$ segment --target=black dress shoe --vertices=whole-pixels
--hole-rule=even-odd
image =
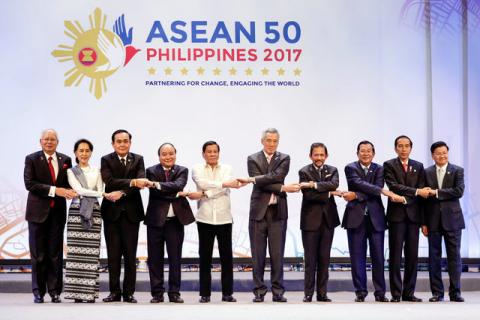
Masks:
[[[225,302],[237,302],[237,300],[231,295],[223,295],[222,297],[222,301]]]
[[[378,302],[389,302],[390,300],[384,295],[377,295],[379,296],[375,296],[375,301]]]
[[[365,296],[359,295],[357,295],[354,301],[357,302],[364,302],[365,300]]]
[[[256,303],[264,302],[264,295],[260,294],[255,294],[255,297],[251,300]]]
[[[184,303],[184,300],[179,296],[181,295],[173,295],[169,296],[169,301],[173,303]]]
[[[464,298],[459,295],[453,295],[455,296],[450,296],[450,301],[453,302],[464,302]]]
[[[274,302],[287,302],[287,299],[282,295],[273,295],[272,300]]]
[[[325,294],[320,294],[322,295],[317,295],[316,300],[319,302],[331,302],[332,300]]]
[[[312,302],[312,295],[305,295],[303,299],[303,302],[309,303],[307,302]]]
[[[150,303],[159,303],[164,302],[164,298],[163,295],[156,295],[158,296],[153,296],[153,297],[150,301]]]
[[[55,294],[51,296],[51,302],[54,303],[61,303],[61,300],[59,295]]]
[[[403,296],[402,299],[403,301],[412,302],[422,302],[423,300],[413,295],[409,296]]]
[[[440,302],[444,300],[444,297],[443,296],[433,295],[429,300],[429,302]]]
[[[34,297],[33,302],[36,303],[44,303],[44,299],[43,296],[42,296],[38,294],[34,294]]]
[[[137,301],[133,295],[125,295],[127,296],[123,296],[123,302],[132,303],[137,303]]]
[[[199,300],[200,303],[209,303],[210,301],[210,296],[201,296],[201,298]]]
[[[392,299],[391,297],[390,302],[392,302],[397,303],[401,301],[401,300],[400,296],[392,296]]]
[[[106,303],[115,302],[119,302],[121,301],[121,297],[120,294],[115,294],[111,293],[111,294],[102,300],[102,301]]]

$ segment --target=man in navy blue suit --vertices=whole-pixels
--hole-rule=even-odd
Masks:
[[[465,300],[461,297],[460,280],[462,266],[460,254],[461,233],[465,226],[463,215],[459,200],[463,196],[464,188],[464,169],[448,162],[448,145],[441,140],[432,144],[431,149],[432,159],[436,163],[425,170],[426,186],[431,188],[429,197],[425,207],[425,224],[422,228],[423,235],[428,236],[429,248],[429,271],[431,291],[433,296],[428,300],[432,302],[443,301],[444,289],[441,273],[441,263],[442,249],[441,242],[443,236],[447,255],[448,269],[450,281],[449,291],[450,301],[461,302]]]
[[[402,202],[401,197],[388,190],[383,189],[384,183],[383,166],[372,162],[375,152],[374,145],[368,141],[361,141],[357,147],[357,153],[358,161],[348,164],[345,170],[349,191],[343,193],[344,200],[348,201],[343,218],[342,225],[347,231],[348,240],[351,262],[352,277],[356,295],[355,302],[364,302],[368,293],[367,288],[366,258],[368,240],[372,265],[372,272],[374,288],[375,301],[384,302],[390,301],[385,297],[386,288],[384,274],[384,237],[386,226],[385,212],[381,198],[382,194],[387,196],[393,201]]]

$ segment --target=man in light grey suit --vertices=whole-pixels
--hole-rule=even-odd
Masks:
[[[250,178],[238,179],[242,183],[250,182],[254,184],[251,196],[249,231],[253,265],[253,277],[255,285],[253,302],[263,302],[267,289],[264,283],[264,275],[267,241],[269,250],[271,267],[271,283],[274,302],[284,302],[288,300],[284,297],[283,274],[283,258],[288,215],[286,193],[299,191],[301,186],[297,183],[284,185],[284,181],[289,170],[290,156],[276,151],[279,143],[279,132],[272,127],[263,131],[261,142],[263,146],[263,150],[248,157],[248,171]]]

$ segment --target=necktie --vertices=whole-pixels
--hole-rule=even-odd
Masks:
[[[55,171],[52,162],[53,158],[50,156],[48,159],[48,163],[49,169],[53,184],[54,185],[56,184],[56,180]],[[55,203],[53,198],[52,200],[51,198],[50,203],[50,208],[53,208]]]
[[[442,188],[444,177],[444,168],[439,168],[438,170],[437,168],[437,172],[438,188],[440,189]]]
[[[123,166],[126,166],[126,162],[125,158],[121,158],[121,162]]]
[[[167,183],[170,179],[170,176],[169,178],[170,174],[170,170],[165,170],[165,176]]]
[[[272,193],[270,197],[269,203],[268,205],[276,204],[277,202],[277,201],[276,197],[274,193]],[[273,155],[271,155],[266,157],[267,163],[270,164],[271,160],[271,159]]]
[[[369,175],[368,174],[369,169],[370,168],[366,167],[364,169],[365,176]]]
[[[403,169],[406,174],[408,169],[408,164],[406,163],[402,163]]]

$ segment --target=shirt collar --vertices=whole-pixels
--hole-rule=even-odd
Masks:
[[[47,160],[48,162],[49,157],[52,157],[52,160],[56,162],[57,162],[57,155],[55,151],[52,155],[49,155],[45,152],[43,152],[45,157]]]
[[[221,167],[221,163],[219,161],[216,166],[212,168],[208,163],[206,163],[204,164],[204,168],[209,169],[216,170],[214,169],[219,169]]]
[[[120,160],[125,159],[126,162],[128,158],[128,152],[125,156],[121,157],[120,155],[116,154],[119,160],[122,161]]]
[[[264,154],[267,160],[268,158],[273,159],[273,158],[275,154],[275,151],[272,155],[268,155],[263,149],[262,151]]]
[[[437,170],[442,169],[446,169],[447,165],[448,167],[448,162],[443,166],[441,167],[437,165],[435,165]]]

